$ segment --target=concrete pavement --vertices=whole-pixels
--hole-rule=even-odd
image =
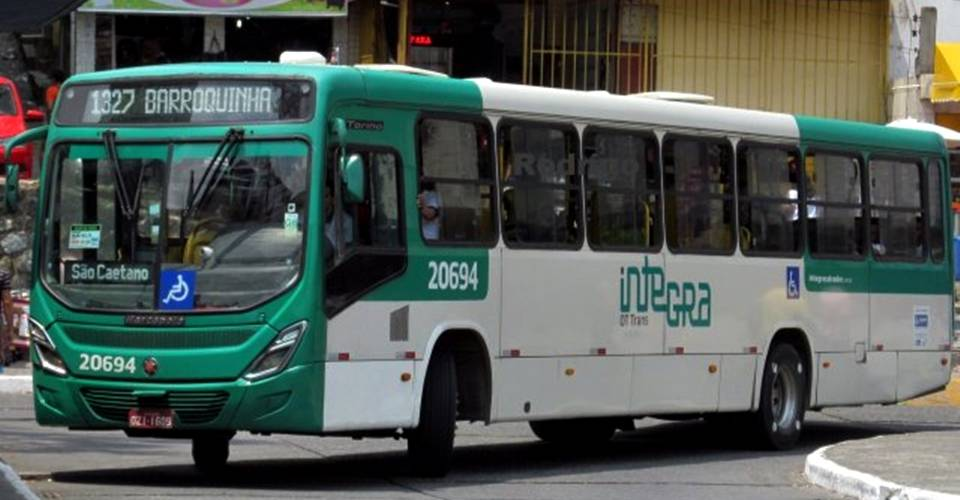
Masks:
[[[957,476],[958,455],[960,451],[960,431],[935,431],[879,436],[867,439],[849,441],[821,448],[807,457],[804,474],[815,484],[841,494],[863,499],[880,500],[960,499],[960,480]]]
[[[0,393],[27,393],[32,392],[32,369],[27,360],[21,360],[4,369],[3,373],[0,373]]]
[[[2,374],[0,372],[0,394],[25,394],[33,391],[33,377],[31,377],[32,369],[27,361],[19,361],[5,368]]]
[[[807,457],[804,474],[813,483],[838,493],[863,499],[894,499],[898,500],[947,499],[960,500],[960,477],[957,472],[960,461],[960,431],[946,430],[877,436],[867,439],[849,441],[821,448]],[[957,367],[950,383],[944,391],[906,402],[905,406],[930,408],[943,407],[960,412],[960,367]]]

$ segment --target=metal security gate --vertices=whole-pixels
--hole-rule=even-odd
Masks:
[[[612,93],[627,94],[654,90],[657,62],[657,4],[649,0],[524,0],[524,35],[523,80],[525,84],[583,90],[604,90]]]

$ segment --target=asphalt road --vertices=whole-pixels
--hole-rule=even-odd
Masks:
[[[431,481],[407,475],[403,441],[281,436],[259,437],[241,433],[232,443],[229,473],[215,480],[198,475],[191,466],[189,442],[128,438],[119,432],[74,432],[53,428],[41,428],[34,423],[30,396],[0,394],[0,457],[20,473],[30,487],[41,499],[102,498],[210,498],[465,499],[636,499],[640,498],[699,499],[792,499],[837,498],[830,493],[808,484],[802,476],[805,455],[823,445],[885,433],[960,428],[960,409],[895,407],[831,410],[825,414],[811,413],[802,446],[787,453],[760,452],[744,447],[735,432],[698,422],[672,422],[648,419],[638,421],[638,431],[619,434],[612,442],[590,449],[571,450],[537,441],[525,424],[460,425],[452,473],[446,478]]]

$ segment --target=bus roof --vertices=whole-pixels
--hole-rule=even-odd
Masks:
[[[665,101],[651,98],[493,82],[487,78],[470,79],[444,78],[364,67],[329,65],[286,64],[267,62],[233,62],[229,63],[192,63],[136,67],[75,75],[67,81],[67,85],[122,79],[172,78],[196,76],[215,77],[262,76],[301,77],[317,81],[319,92],[334,98],[357,99],[417,107],[511,116],[657,128],[776,138],[826,146],[838,144],[879,151],[910,151],[941,155],[945,148],[942,138],[933,133],[892,128],[870,124],[710,105]]]
[[[475,79],[481,91],[485,110],[494,113],[521,114],[531,116],[547,116],[575,120],[581,118],[585,120],[690,130],[797,139],[798,131],[796,123],[791,115],[710,105],[668,101],[638,96],[623,96],[606,93],[547,88],[493,82],[487,79]]]
[[[820,145],[828,148],[834,145],[852,146],[879,152],[888,151],[905,151],[941,155],[945,152],[945,143],[940,135],[929,131],[911,130],[866,123],[804,116],[797,116],[796,118],[804,145]]]

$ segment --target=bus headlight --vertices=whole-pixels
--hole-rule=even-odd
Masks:
[[[30,336],[33,347],[37,354],[43,369],[52,373],[63,376],[67,374],[66,365],[60,355],[56,352],[56,348],[46,331],[45,328],[32,318],[29,318],[29,324]]]
[[[305,333],[308,325],[307,321],[301,321],[283,329],[254,361],[244,376],[248,380],[257,380],[279,372],[285,368]]]

